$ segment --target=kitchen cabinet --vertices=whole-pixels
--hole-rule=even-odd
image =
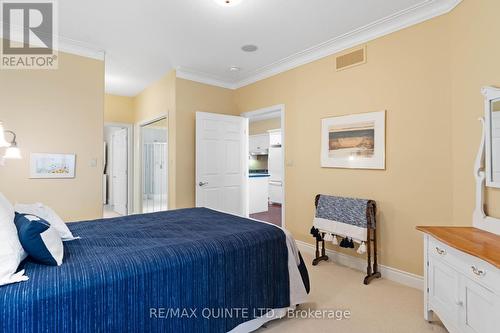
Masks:
[[[249,181],[249,213],[252,214],[268,211],[269,185],[269,175],[254,175],[250,174]]]
[[[269,202],[276,204],[283,204],[283,149],[281,145],[282,141],[281,130],[270,130],[269,133],[269,138],[270,144],[268,160],[268,167],[270,176],[269,181]]]
[[[269,135],[269,140],[270,146],[281,146],[282,144],[282,140],[281,129],[276,129],[278,130],[270,130],[268,131]]]
[[[250,153],[267,154],[269,147],[269,135],[267,134],[260,134],[258,135],[253,135],[249,136],[249,151]]]

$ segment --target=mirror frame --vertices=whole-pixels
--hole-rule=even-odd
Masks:
[[[496,181],[493,179],[492,152],[492,103],[496,100],[500,100],[500,89],[495,87],[483,87],[482,92],[485,98],[485,110],[486,142],[486,150],[485,154],[486,158],[485,162],[486,168],[486,186],[496,188],[500,188],[500,181]]]
[[[485,185],[487,176],[486,174],[488,170],[491,171],[491,113],[490,115],[491,101],[500,98],[500,89],[495,87],[483,87],[482,92],[485,97],[485,117],[478,118],[482,125],[482,133],[481,140],[474,167],[474,174],[476,182],[476,198],[475,209],[473,215],[473,226],[480,229],[500,235],[500,219],[488,216],[486,214],[484,210],[484,199]],[[485,149],[486,153],[486,169],[485,166]],[[490,172],[490,181],[491,179],[491,172]]]

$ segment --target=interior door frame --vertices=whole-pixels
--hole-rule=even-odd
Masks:
[[[112,122],[105,122],[103,127],[119,127],[127,130],[127,159],[128,163],[127,168],[127,214],[132,214],[134,211],[134,128],[133,124],[126,123]],[[108,154],[108,161],[110,157]]]
[[[285,104],[279,104],[259,109],[253,111],[245,112],[241,114],[242,117],[255,119],[262,120],[275,118],[280,115],[281,128],[282,148],[283,151],[282,156],[282,169],[283,173],[282,188],[282,196],[283,200],[281,210],[281,227],[285,228],[286,224],[285,214],[286,198],[285,184],[286,184],[286,156],[285,123]],[[247,165],[246,167],[247,171],[249,168],[249,162],[247,158],[246,161]],[[246,182],[249,182],[248,177]]]
[[[170,136],[169,138],[170,124],[169,114],[168,112],[162,113],[155,117],[138,123],[137,125],[138,131],[138,149],[139,163],[138,178],[139,200],[137,204],[137,212],[141,214],[143,213],[143,174],[144,162],[142,157],[143,155],[143,128],[146,126],[166,118],[167,122],[167,143],[165,148],[166,152],[167,178],[166,177],[167,183],[166,189],[167,191],[167,210],[171,209],[169,202],[170,200],[170,193],[169,189],[170,181],[170,158],[169,154]]]

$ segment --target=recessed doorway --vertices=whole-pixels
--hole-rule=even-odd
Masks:
[[[168,121],[167,117],[162,117],[140,125],[141,138],[140,142],[141,146],[141,197],[142,213],[149,213],[153,212],[164,211],[168,209]]]
[[[284,105],[278,105],[267,108],[245,113],[241,115],[249,119],[248,148],[249,146],[248,167],[248,198],[249,216],[254,219],[274,224],[280,226],[284,226],[284,206],[285,202],[284,187]]]

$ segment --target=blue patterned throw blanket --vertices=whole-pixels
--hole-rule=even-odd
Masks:
[[[80,332],[228,332],[240,324],[265,314],[265,309],[290,307],[290,288],[286,237],[282,230],[274,226],[202,208],[196,208],[69,224],[71,231],[82,239],[65,243],[65,259],[61,267],[44,266],[28,261],[24,265],[29,281],[0,287],[0,332],[44,332],[53,333]]]
[[[320,195],[317,205],[316,213],[314,221],[314,226],[321,231],[344,237],[349,237],[361,242],[366,240],[368,227],[373,228],[372,223],[375,212],[375,202],[371,200],[363,199],[341,197],[324,195]]]

